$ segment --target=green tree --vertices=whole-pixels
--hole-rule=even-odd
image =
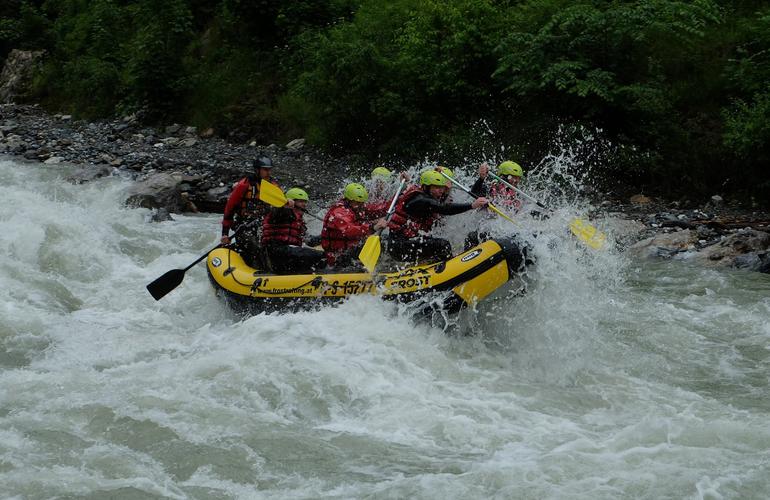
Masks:
[[[500,21],[492,4],[486,0],[434,1],[399,0],[392,2],[367,1],[363,3],[353,19],[302,39],[303,48],[295,59],[296,81],[290,94],[296,108],[304,110],[304,117],[297,117],[311,130],[311,138],[323,144],[350,147],[357,145],[378,148],[386,151],[429,144],[437,135],[464,126],[484,108],[489,108],[490,78],[495,62],[491,52],[496,42],[493,34]]]

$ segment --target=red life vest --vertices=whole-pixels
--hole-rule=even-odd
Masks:
[[[227,235],[232,227],[248,222],[255,221],[261,225],[263,219],[269,210],[270,206],[259,200],[259,184],[262,180],[253,176],[249,176],[242,179],[236,184],[228,199],[224,210],[222,223],[223,235]],[[277,182],[272,179],[268,181],[277,186]]]
[[[331,207],[325,216],[321,236],[321,244],[327,255],[339,253],[349,248],[355,247],[371,232],[372,224],[365,220],[367,216],[363,213],[356,213],[344,200],[340,200]]]
[[[491,197],[497,200],[499,204],[505,207],[511,208],[518,212],[521,206],[521,201],[518,199],[516,191],[499,182],[491,184],[489,191]]]
[[[275,212],[268,213],[263,222],[262,244],[268,244],[293,245],[301,246],[306,230],[306,226],[303,219],[303,212],[297,208],[293,208],[294,220],[290,222],[280,223],[273,222]]]
[[[416,196],[423,192],[422,188],[416,184],[408,188],[399,198],[389,224],[391,234],[406,238],[413,238],[418,236],[419,232],[429,232],[433,226],[442,216],[437,213],[431,213],[425,216],[420,217],[416,217],[407,213],[405,209],[406,204]]]
[[[262,180],[253,181],[250,177],[249,182],[249,186],[241,201],[237,216],[242,221],[251,220],[257,218],[264,218],[269,211],[270,205],[260,200],[259,195],[259,184]],[[279,185],[274,179],[268,179],[269,182],[277,186]]]

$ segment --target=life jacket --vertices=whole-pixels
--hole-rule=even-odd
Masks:
[[[395,209],[389,223],[390,234],[405,238],[413,238],[418,236],[419,232],[429,232],[433,226],[442,216],[437,213],[430,213],[424,216],[418,217],[409,214],[404,210],[407,203],[417,196],[425,193],[419,185],[412,185],[399,197]]]
[[[521,201],[518,199],[516,191],[512,189],[500,182],[496,182],[491,185],[489,189],[490,197],[496,199],[500,205],[510,208],[517,211],[521,208]]]
[[[239,208],[236,214],[236,221],[240,222],[258,219],[263,219],[268,213],[271,207],[270,205],[260,200],[259,195],[259,186],[261,179],[257,177],[248,176],[249,186],[241,201]],[[267,181],[277,186],[279,184],[271,178]]]
[[[337,254],[349,248],[356,247],[371,231],[371,224],[365,220],[367,216],[355,212],[343,199],[331,206],[324,218],[323,227],[321,233],[321,244],[331,264],[333,260],[329,254]]]
[[[263,222],[262,243],[266,245],[268,244],[293,245],[301,246],[306,230],[306,225],[303,218],[303,212],[295,207],[293,210],[294,218],[292,222],[278,223],[273,222],[275,212],[269,212],[266,216]]]

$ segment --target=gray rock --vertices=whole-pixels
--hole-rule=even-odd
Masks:
[[[166,127],[165,128],[165,133],[170,135],[178,133],[181,129],[181,125],[177,124],[173,124]]]
[[[709,239],[718,236],[717,231],[704,225],[698,225],[696,229],[696,233],[699,239]]]
[[[194,146],[197,142],[197,139],[193,137],[189,137],[182,140],[178,143],[179,146],[186,147],[190,147]]]
[[[167,209],[163,208],[154,209],[147,220],[149,222],[157,222],[172,221],[174,220],[170,213],[169,213]]]
[[[186,135],[196,135],[197,133],[197,127],[193,126],[187,126],[184,131]]]
[[[736,256],[733,262],[733,267],[753,271],[765,273],[770,273],[770,252],[753,252]]]
[[[218,186],[210,189],[206,191],[206,195],[207,200],[214,202],[222,201],[222,200],[226,201],[228,197],[230,192],[230,188],[226,186]]]
[[[0,74],[0,103],[9,103],[19,99],[23,99],[28,96],[29,88],[31,82],[34,75],[42,69],[44,51],[26,51],[15,49],[8,54],[6,59],[4,68]]]
[[[755,253],[761,253],[770,250],[770,233],[765,232],[752,229],[743,229],[726,236],[717,243],[703,249],[694,256],[695,261],[708,266],[736,266],[736,261],[740,256]],[[743,257],[743,259],[751,260],[751,257]],[[737,262],[744,262],[740,260]]]
[[[628,248],[627,252],[631,257],[642,258],[670,257],[676,254],[693,248],[697,238],[694,232],[689,229],[666,234],[659,234],[649,238],[640,241]]]
[[[711,205],[715,207],[719,207],[722,206],[724,201],[722,197],[718,195],[715,195],[710,198]]]
[[[61,163],[64,159],[61,157],[56,156],[52,156],[44,161],[45,164],[57,164]]]
[[[88,165],[78,169],[71,174],[67,179],[70,182],[76,184],[81,184],[92,181],[99,178],[111,175],[111,169],[105,166]]]
[[[126,200],[126,204],[131,207],[140,207],[154,209],[164,208],[170,212],[179,213],[187,210],[187,202],[183,199],[181,189],[180,191],[181,176],[163,172],[150,175],[144,180],[131,187]]]
[[[305,139],[303,138],[298,138],[293,140],[286,144],[286,149],[290,151],[296,151],[302,149],[305,143]]]

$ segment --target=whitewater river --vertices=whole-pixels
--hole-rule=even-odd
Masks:
[[[0,387],[0,498],[176,499],[263,498],[585,498],[768,498],[770,487],[770,276],[743,272],[706,270],[681,263],[639,263],[612,252],[589,252],[562,235],[559,217],[550,219],[536,246],[538,261],[523,297],[504,290],[473,313],[461,316],[451,331],[409,320],[394,306],[370,297],[353,299],[339,308],[296,314],[237,318],[215,299],[202,264],[188,273],[182,285],[157,303],[143,287],[169,269],[185,266],[216,243],[218,216],[176,216],[172,222],[147,223],[148,211],[122,207],[128,182],[114,177],[78,187],[62,181],[64,169],[0,160]]]

